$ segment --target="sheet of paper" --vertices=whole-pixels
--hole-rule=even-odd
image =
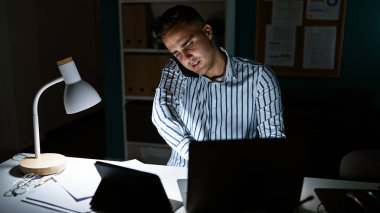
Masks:
[[[43,202],[27,199],[22,199],[24,200],[20,200],[23,202],[34,205],[42,207],[47,209],[51,209],[57,211],[57,212],[74,213],[78,213],[75,211],[73,211],[59,207],[51,205],[52,204],[47,204]]]
[[[267,25],[266,29],[265,59],[265,63],[269,65],[282,66],[294,66],[294,61],[296,33],[296,26],[289,26]]]
[[[90,165],[94,164],[84,161],[77,161],[73,162],[68,162],[67,167],[62,173],[53,178],[69,193],[78,201],[84,199],[88,198],[93,196],[99,184],[101,179],[95,167]]]
[[[312,20],[338,20],[339,16],[340,0],[323,0],[325,1],[317,0],[309,0],[307,1],[306,14],[306,18]]]
[[[329,69],[334,70],[334,63],[336,47],[336,35],[337,31],[335,26],[322,26],[320,27],[305,27],[304,44],[303,67],[305,69]]]
[[[144,165],[145,164],[140,161],[136,159],[131,159],[133,160],[123,161],[112,161],[108,163],[112,163],[112,164],[121,166],[130,168],[134,167],[132,168],[138,168]]]
[[[69,193],[78,201],[92,197],[95,193],[98,186],[101,180],[101,178],[95,167],[96,166],[88,166],[94,164],[95,162],[93,159],[91,162],[85,161],[79,161],[81,162],[75,161],[69,162],[67,168],[60,174],[54,177],[55,180]],[[109,161],[103,160],[106,162],[110,162],[117,165],[131,166],[138,167],[144,164],[143,163],[135,159],[131,160],[125,161]]]
[[[90,204],[91,198],[86,199],[78,201],[73,197],[60,185],[54,182],[51,182],[45,186],[26,196],[22,201],[27,202],[37,205],[43,206],[47,208],[53,208],[77,212],[91,212],[91,208]]]
[[[304,0],[275,0],[273,1],[272,14],[272,24],[275,25],[294,25],[301,26],[303,21],[303,4]]]

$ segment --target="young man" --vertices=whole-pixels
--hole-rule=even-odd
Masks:
[[[159,133],[173,150],[167,165],[172,166],[187,166],[189,153],[189,142],[196,141],[235,139],[242,139],[259,137],[264,138],[271,137],[276,138],[285,137],[285,132],[282,115],[281,91],[276,77],[269,67],[251,60],[231,56],[221,47],[217,47],[213,39],[213,28],[205,22],[198,12],[189,6],[178,5],[169,9],[158,18],[155,27],[155,34],[158,40],[162,41],[173,57],[165,66],[162,71],[162,76],[154,98],[152,116],[152,121]]]

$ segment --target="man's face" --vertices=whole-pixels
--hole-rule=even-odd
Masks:
[[[208,71],[212,68],[214,60],[216,49],[212,41],[212,31],[210,26],[208,25],[201,26],[197,25],[191,25],[183,23],[180,23],[171,28],[165,35],[162,40],[167,48],[173,56],[177,58],[180,63],[186,68],[200,75],[206,75]]]

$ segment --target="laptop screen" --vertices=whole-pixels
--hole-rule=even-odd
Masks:
[[[306,153],[306,147],[299,143],[291,142],[287,139],[252,139],[248,140],[196,142],[196,141],[190,143],[189,153],[188,180],[186,209],[188,213],[197,212],[244,212],[257,211],[280,212],[290,212],[298,206],[301,192],[304,174],[304,168]]]

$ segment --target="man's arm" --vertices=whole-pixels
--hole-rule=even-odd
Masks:
[[[280,86],[276,77],[272,70],[267,66],[262,66],[262,68],[260,71],[257,88],[257,97],[255,102],[257,111],[258,125],[259,136],[262,138],[275,138],[286,137],[285,133],[285,129],[283,121],[283,111]]]
[[[188,152],[190,140],[192,139],[186,127],[178,114],[179,110],[179,101],[178,101],[181,92],[181,88],[184,78],[177,69],[177,71],[173,69],[172,65],[168,64],[170,65],[163,69],[163,73],[159,87],[156,89],[156,93],[154,98],[152,112],[152,122],[156,127],[158,132],[168,144],[171,148],[177,151],[183,158],[188,159]]]

